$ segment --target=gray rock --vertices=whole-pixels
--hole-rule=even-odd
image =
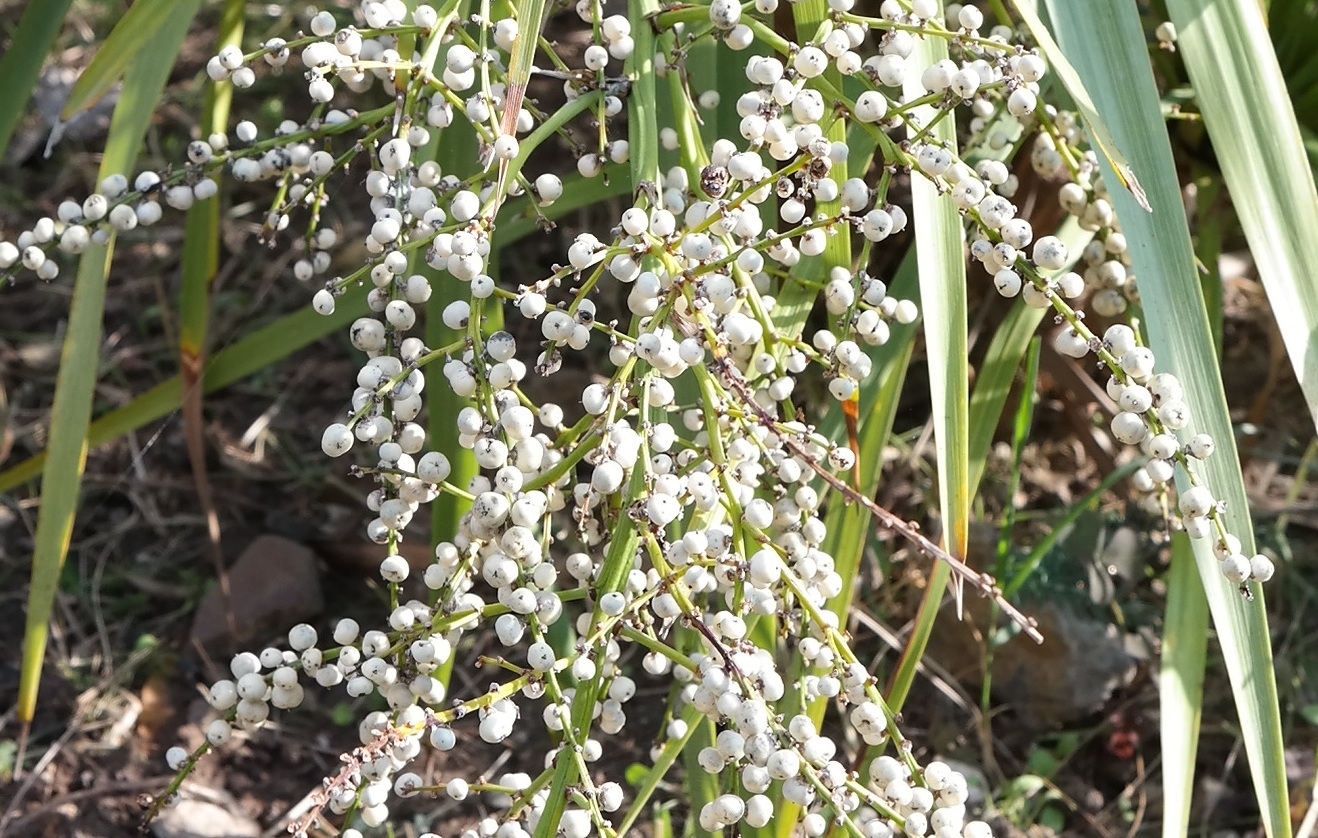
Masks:
[[[186,796],[175,805],[165,808],[151,824],[152,834],[158,838],[258,838],[262,832],[258,823],[238,810],[237,802],[224,792],[208,791],[205,799]]]

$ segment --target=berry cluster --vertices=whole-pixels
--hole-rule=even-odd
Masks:
[[[854,836],[988,837],[990,828],[970,811],[967,779],[938,760],[920,766],[831,606],[846,586],[830,548],[826,504],[865,500],[843,481],[858,453],[800,418],[801,381],[815,375],[844,403],[872,373],[872,348],[920,313],[865,270],[870,252],[908,225],[889,188],[905,176],[931,179],[965,217],[972,255],[1002,295],[1057,312],[1056,350],[1079,359],[1093,353],[1110,374],[1114,436],[1148,455],[1138,484],[1166,487],[1179,466],[1193,485],[1178,503],[1189,534],[1216,539],[1225,577],[1241,584],[1273,575],[1267,558],[1241,556],[1194,464],[1213,453],[1212,439],[1192,434],[1181,387],[1124,323],[1096,337],[1072,303],[1084,297],[1098,315],[1118,317],[1136,292],[1121,232],[1076,118],[1040,101],[1045,62],[1007,26],[988,30],[977,6],[884,0],[874,17],[837,0],[810,43],[791,43],[770,25],[777,0],[672,8],[643,23],[658,28],[660,73],[684,78],[691,44],[707,38],[732,51],[764,46],[744,63],[750,90],[736,100],[737,135],[691,145],[693,123],[665,127],[657,140],[678,162],[651,182],[636,182],[632,201],[608,232],[578,234],[553,272],[510,287],[489,273],[503,206],[513,197],[547,213],[569,188],[557,173],[527,174],[527,155],[583,113],[594,116],[598,140],[577,150],[577,177],[622,176],[634,149],[617,123],[629,92],[619,73],[636,73],[637,20],[604,15],[593,0],[575,5],[594,37],[575,67],[553,54],[567,103],[552,114],[523,99],[511,54],[537,32],[527,20],[460,19],[453,3],[407,10],[401,0],[365,0],[353,26],[320,11],[294,40],[271,39],[250,54],[228,46],[206,65],[212,80],[250,88],[260,67],[302,66],[314,115],[262,137],[252,122],[192,143],[177,170],[114,178],[0,248],[0,269],[21,266],[48,280],[59,274],[52,251],[72,252],[216,194],[218,176],[279,185],[263,231],[273,240],[303,213],[309,220],[294,278],[319,283],[310,304],[328,316],[354,287],[367,286],[366,307],[348,335],[364,356],[346,414],[322,433],[327,456],[361,455],[354,473],[370,480],[368,535],[386,554],[379,567],[394,607],[375,630],[340,620],[325,645],[311,625],[293,627],[283,648],[235,657],[229,678],[212,683],[205,750],[302,703],[308,684],[387,702],[360,722],[361,744],[322,792],[321,807],[370,828],[387,821],[392,797],[485,795],[493,808],[467,835],[614,834],[644,807],[615,781],[596,783],[591,765],[626,724],[639,678],[670,675],[675,684],[653,760],[665,769],[702,724],[717,731],[696,758],[722,791],[691,814],[705,830],[764,827],[794,805],[806,835],[822,835],[835,823]],[[997,157],[970,163],[932,139],[914,112],[932,107],[996,149],[1014,150],[1026,128],[1037,132],[1026,154],[1041,176],[1065,179],[1058,200],[1090,235],[1079,270],[1061,238],[1037,233],[1010,200],[1020,184]],[[557,741],[539,774],[436,781],[410,770],[425,747],[449,751],[467,737],[498,743],[537,717]],[[320,222],[338,173],[365,161],[366,264],[342,277],[329,275],[340,236]],[[415,514],[444,494],[467,506],[456,531],[440,533],[421,599],[399,600],[413,570],[398,549]],[[445,670],[469,634],[492,630],[504,654],[486,660],[507,677],[475,696],[451,697]],[[612,374],[559,401],[532,402],[521,387],[529,375],[552,376],[573,351],[607,359]],[[860,248],[855,264],[829,264],[824,281],[804,286],[792,272],[803,260],[827,255],[836,236]],[[437,159],[433,139],[461,121],[482,140],[480,161]],[[427,396],[462,401],[455,426],[434,439],[421,422]],[[855,165],[837,121],[867,135],[883,154],[877,175]],[[918,38],[945,38],[955,58],[923,66],[913,58]],[[368,95],[386,81],[388,102],[375,110],[332,109],[336,99]],[[846,740],[894,750],[854,771]],[[825,732],[807,709],[833,703],[849,730]],[[454,338],[434,347],[417,335],[425,317],[441,319]],[[806,338],[800,316],[818,298],[829,322]],[[955,562],[908,525],[884,519],[934,558]],[[500,326],[503,314],[534,323],[535,346]],[[479,466],[478,477],[451,483],[458,452]],[[686,91],[696,109],[718,107],[718,88]],[[622,285],[625,310],[611,311],[601,288]],[[170,767],[187,771],[196,755],[171,748]],[[963,577],[995,596],[991,581],[959,565]],[[776,636],[789,638],[795,661],[774,655]],[[585,415],[568,425],[576,401]]]

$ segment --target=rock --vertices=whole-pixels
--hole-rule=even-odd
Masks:
[[[1021,607],[1036,620],[1045,640],[1041,645],[1019,633],[996,649],[992,663],[992,689],[995,696],[1014,711],[1019,724],[1036,731],[1051,729],[1085,717],[1102,708],[1113,690],[1128,682],[1138,662],[1127,650],[1123,635],[1112,623],[1077,614],[1058,602],[1043,602]],[[965,622],[959,622],[952,608],[946,606],[936,622],[928,653],[964,683],[979,684],[982,649],[976,640],[986,629],[988,601],[967,593]]]
[[[228,572],[233,624],[237,634],[231,634],[225,599],[218,583],[207,592],[197,609],[190,635],[191,641],[211,655],[227,654],[241,644],[259,635],[284,630],[319,613],[324,605],[315,555],[309,548],[299,543],[275,535],[261,535],[251,543]]]
[[[61,119],[61,113],[80,71],[72,66],[56,65],[43,70],[33,91],[33,102],[40,119],[27,119],[17,130],[5,155],[5,164],[18,165],[39,152],[48,158],[53,147],[63,139],[82,145],[101,141],[106,133],[122,87],[117,84],[94,104],[66,121]]]
[[[237,802],[227,794],[207,789],[206,799],[185,796],[175,805],[165,808],[151,824],[152,833],[158,838],[257,838],[262,833],[259,824],[238,810]]]

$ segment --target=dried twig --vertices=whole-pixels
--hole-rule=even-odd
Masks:
[[[725,355],[716,354],[712,364],[727,388],[736,394],[744,410],[752,414],[830,486],[851,501],[862,505],[883,527],[900,535],[930,557],[945,562],[957,577],[969,583],[998,604],[1004,614],[1019,626],[1025,634],[1038,643],[1043,643],[1043,638],[1034,619],[1024,614],[1007,600],[991,574],[977,571],[924,536],[914,522],[909,522],[860,493],[819,464],[802,443],[779,429],[779,420],[756,402],[749,386],[742,375]]]

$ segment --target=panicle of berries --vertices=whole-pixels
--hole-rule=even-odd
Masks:
[[[1060,327],[1052,341],[1057,352],[1079,359],[1094,353],[1106,375],[1105,390],[1117,409],[1110,423],[1112,436],[1125,445],[1138,446],[1147,460],[1132,479],[1141,492],[1167,491],[1179,467],[1190,483],[1177,502],[1185,532],[1194,539],[1211,538],[1224,577],[1252,597],[1246,582],[1267,582],[1276,570],[1267,555],[1243,556],[1240,539],[1226,530],[1218,503],[1206,487],[1198,464],[1213,454],[1216,445],[1210,434],[1194,433],[1182,383],[1174,374],[1157,371],[1155,353],[1143,344],[1136,327],[1119,322],[1108,327],[1100,337],[1085,324],[1084,312],[1068,303],[1087,294],[1088,307],[1105,319],[1123,316],[1130,301],[1138,302],[1138,292],[1126,245],[1092,151],[1074,148],[1081,138],[1074,119],[1056,113],[1048,130],[1038,135],[1031,160],[1039,174],[1053,176],[1063,169],[1070,173],[1057,192],[1060,206],[1093,236],[1082,251],[1083,275],[1071,270],[1066,248],[1055,236],[1036,239],[1028,261],[1023,253],[1034,237],[1028,222],[1015,216],[1016,208],[1006,201],[977,207],[983,228],[970,251],[988,270],[998,291],[1008,297],[1020,294],[1029,306],[1055,309]]]
[[[813,835],[838,818],[855,834],[988,833],[982,821],[967,821],[965,778],[941,764],[882,758],[866,782],[843,765],[837,742],[800,713],[784,720],[777,710],[789,693],[840,702],[860,737],[873,746],[899,740],[893,720],[825,605],[844,585],[826,551],[819,476],[852,470],[856,454],[793,417],[795,382],[809,368],[823,370],[834,398],[849,399],[871,370],[862,347],[883,344],[891,322],[913,323],[919,312],[875,277],[834,265],[821,292],[834,325],[804,341],[777,328],[773,289],[801,258],[820,255],[830,235],[856,235],[870,246],[904,230],[907,215],[886,197],[893,174],[906,166],[947,182],[977,212],[993,186],[1011,188],[998,167],[973,174],[944,150],[919,141],[897,152],[878,187],[833,175],[849,149],[823,136],[826,98],[814,84],[830,64],[870,85],[850,111],[879,134],[903,123],[912,104],[885,88],[901,84],[914,30],[939,27],[921,9],[885,4],[881,19],[851,18],[844,2],[832,35],[746,64],[754,89],[738,102],[742,141],[719,139],[698,176],[678,165],[626,210],[608,238],[580,234],[552,275],[511,292],[484,273],[499,197],[482,178],[459,181],[416,153],[430,140],[424,129],[360,120],[365,136],[337,158],[287,125],[276,135],[294,138],[227,161],[238,180],[280,179],[288,194],[267,218],[267,233],[279,233],[298,204],[324,205],[327,179],[362,147],[371,150],[369,264],[314,293],[313,307],[328,315],[345,288],[369,280],[368,308],[348,334],[368,359],[358,372],[350,417],[327,428],[321,444],[331,457],[368,443],[375,463],[356,470],[375,479],[368,536],[389,549],[379,571],[393,591],[412,574],[396,547],[418,507],[449,491],[471,502],[456,534],[439,544],[422,578],[432,597],[397,605],[381,628],[363,633],[351,619],[334,627],[334,648],[321,650],[309,625],[289,633],[289,649],[235,657],[232,675],[211,686],[210,746],[302,702],[305,681],[359,698],[377,693],[392,707],[362,721],[362,747],[328,785],[321,804],[374,826],[388,818],[388,798],[425,791],[419,776],[403,771],[424,744],[446,751],[465,734],[502,742],[539,701],[543,723],[588,763],[600,757],[603,743],[570,719],[582,683],[599,684],[598,734],[622,731],[637,684],[621,668],[623,640],[643,645],[645,672],[672,675],[685,685],[667,723],[670,743],[689,732],[686,707],[715,721],[721,732],[698,762],[714,774],[735,766],[746,794],[725,793],[696,813],[705,828],[767,824],[776,811],[768,783],[780,780],[784,798],[806,809],[804,826]],[[336,81],[362,93],[377,79],[416,69],[389,49],[403,17],[386,3],[366,3],[364,32],[317,14],[308,39],[266,42],[259,55],[276,68],[298,53],[315,102],[329,103]],[[568,430],[560,404],[528,405],[518,385],[529,373],[513,333],[480,328],[488,305],[507,305],[538,325],[542,341],[533,371],[548,376],[598,336],[617,372],[579,394],[586,418]],[[1023,115],[1043,66],[997,41],[978,39],[973,14],[965,13],[959,30],[981,62],[942,77],[942,68],[922,69],[926,90],[951,106],[1013,98],[1012,113]],[[464,99],[480,67],[498,67],[500,56],[458,38],[448,45],[442,79],[422,75],[426,96],[404,99],[441,131],[459,114],[481,131],[503,100],[494,85]],[[458,414],[455,441],[473,452],[483,473],[465,486],[450,485],[451,462],[417,422],[431,362],[440,362],[446,388],[472,402]],[[512,675],[474,698],[450,703],[436,672],[466,635],[490,626],[509,656],[490,660]],[[503,794],[513,801],[496,827],[510,835],[533,830],[547,803],[543,785],[522,774],[483,785],[452,777],[441,789],[459,801],[473,791]],[[440,275],[468,285],[471,297],[448,304],[440,316],[461,338],[433,350],[409,333],[433,281],[409,270],[414,253]],[[788,684],[772,655],[749,640],[748,619],[774,615],[797,636],[808,673]],[[559,831],[589,835],[623,804],[618,784],[596,786],[581,772],[586,791],[560,814]],[[605,17],[582,61],[595,74],[632,51],[627,20]],[[635,529],[634,557],[618,589],[598,590],[602,554],[621,526]],[[708,19],[734,49],[771,32],[732,4],[714,2]],[[599,320],[590,291],[607,279],[628,285],[629,327]],[[578,158],[584,176],[628,157],[624,141],[602,142]],[[230,50],[211,61],[211,75],[248,86],[247,57]],[[563,195],[562,181],[547,173],[528,181],[514,181],[546,207]],[[583,640],[566,657],[547,642],[547,629],[569,616]],[[567,79],[569,99],[596,94],[606,118],[621,111],[614,92]],[[666,642],[668,628],[679,621],[697,630],[704,649],[687,654]],[[867,25],[885,31],[880,57],[861,61]],[[510,20],[493,24],[494,43],[506,50],[518,33]],[[675,380],[694,377],[701,399],[679,403]],[[519,147],[490,131],[493,156],[512,160]],[[583,550],[566,549],[555,516],[566,515]],[[419,9],[412,21],[422,35],[440,25]],[[299,280],[318,273],[315,256],[294,268]],[[809,206],[834,202],[840,215],[808,214]],[[256,142],[255,126],[239,126],[240,143]],[[531,129],[538,117],[524,110],[518,132]],[[313,223],[309,241],[333,245]],[[594,21],[595,6],[583,2],[577,12]],[[776,219],[760,211],[776,197]],[[571,301],[551,302],[568,284]]]
[[[694,150],[672,125],[658,139],[680,162],[636,188],[611,229],[579,233],[552,270],[505,288],[488,271],[506,198],[526,195],[535,212],[552,208],[568,190],[560,174],[527,172],[528,153],[557,134],[570,143],[580,177],[603,176],[631,159],[620,124],[636,42],[629,19],[582,0],[574,8],[592,34],[581,54],[535,72],[562,82],[565,105],[551,112],[520,96],[508,68],[527,21],[462,19],[450,7],[364,0],[350,22],[320,10],[294,39],[270,38],[251,53],[225,46],[205,67],[212,80],[249,89],[261,73],[303,72],[313,116],[281,124],[265,138],[251,121],[187,145],[186,160],[164,171],[108,178],[93,195],[0,245],[0,269],[57,276],[56,252],[72,253],[216,195],[218,177],[275,187],[261,234],[272,245],[305,215],[294,279],[320,285],[309,293],[314,311],[332,315],[349,290],[364,285],[366,306],[347,334],[364,359],[344,395],[350,407],[321,434],[326,456],[359,455],[352,473],[369,481],[367,537],[385,548],[379,568],[391,605],[373,629],[343,618],[324,641],[313,625],[294,626],[284,647],[239,654],[206,694],[213,713],[199,749],[166,754],[183,776],[199,754],[302,704],[311,685],[382,703],[359,724],[360,741],[295,830],[305,831],[324,810],[373,827],[388,821],[392,800],[424,793],[480,799],[487,813],[465,836],[528,836],[551,814],[565,837],[611,834],[629,793],[590,768],[626,726],[641,678],[669,675],[676,684],[652,758],[667,766],[704,718],[718,731],[696,761],[725,791],[691,814],[705,830],[768,825],[791,802],[812,837],[839,823],[851,836],[990,836],[988,824],[974,818],[966,776],[936,759],[921,767],[829,603],[847,587],[827,546],[826,505],[851,499],[883,512],[844,483],[859,453],[822,433],[800,409],[802,377],[822,377],[832,398],[847,403],[873,371],[869,352],[920,312],[866,269],[872,251],[908,227],[893,184],[906,175],[931,179],[964,216],[972,253],[1002,295],[1057,312],[1056,349],[1075,358],[1094,353],[1110,374],[1114,436],[1149,456],[1137,482],[1165,486],[1180,466],[1193,484],[1178,502],[1188,533],[1214,539],[1227,579],[1266,581],[1273,569],[1265,556],[1243,557],[1194,465],[1213,453],[1212,439],[1192,432],[1182,389],[1124,323],[1095,336],[1073,301],[1115,318],[1137,294],[1122,233],[1076,119],[1041,100],[1046,62],[1008,27],[988,28],[977,6],[884,0],[875,15],[861,14],[850,0],[829,0],[830,18],[809,43],[792,43],[771,26],[778,0],[667,8],[651,22],[667,35],[654,65],[685,80],[689,46],[704,37],[747,56],[735,133]],[[1058,201],[1092,235],[1077,269],[1062,239],[1034,228],[1011,201],[1020,184],[1001,158],[969,162],[933,140],[915,114],[932,106],[938,119],[964,117],[970,134],[1003,158],[1027,141],[1030,164],[1044,178],[1064,178]],[[555,736],[540,773],[440,780],[417,773],[422,752],[506,740],[533,719]],[[832,237],[848,236],[862,254],[856,265],[832,264],[814,292],[827,323],[808,336],[790,326],[778,298],[796,287],[795,266],[826,253]],[[466,511],[423,568],[408,563],[399,547],[418,511],[444,494],[463,500]],[[581,390],[535,404],[523,387],[529,376],[554,376],[573,352],[607,360],[606,371]],[[325,206],[363,204],[365,263],[333,277],[331,253],[344,236],[321,223]],[[434,158],[432,139],[460,121],[481,139],[476,174],[457,176]],[[492,676],[470,695],[452,695],[443,673],[472,636],[496,639],[479,664]],[[883,161],[872,175],[848,177],[849,145],[829,138],[835,119],[872,138]],[[428,398],[461,400],[454,427],[433,440],[420,420]],[[798,658],[788,668],[753,628],[772,617]],[[804,706],[832,702],[848,726],[846,737],[819,729]],[[851,769],[844,745],[855,737],[885,753],[863,775]],[[917,38],[945,38],[953,57],[926,67],[913,59]],[[430,347],[416,332],[427,313],[454,333],[444,345]],[[907,523],[882,519],[932,557],[954,562]],[[456,486],[451,454],[469,450],[481,473]],[[685,91],[696,109],[719,106],[718,87]],[[594,119],[587,143],[565,129],[580,114]],[[1000,599],[990,580],[959,565],[961,576]],[[568,787],[553,785],[560,761],[571,763]],[[354,164],[368,169],[342,189],[337,180]],[[349,106],[374,94],[385,102],[372,110]],[[451,301],[433,312],[437,282]]]

